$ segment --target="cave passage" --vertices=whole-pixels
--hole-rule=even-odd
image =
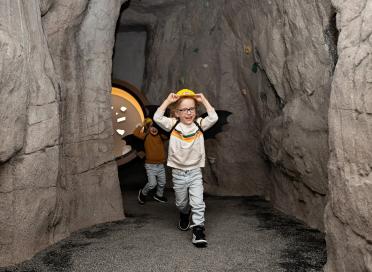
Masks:
[[[372,240],[371,123],[371,37],[371,1],[361,0],[347,1],[325,0],[320,1],[244,0],[239,1],[209,0],[123,0],[101,1],[79,0],[41,0],[37,1],[0,1],[0,63],[1,67],[0,132],[0,266],[10,266],[34,258],[15,267],[5,268],[0,271],[105,271],[121,271],[124,265],[132,270],[178,270],[192,265],[191,270],[199,270],[318,271],[325,262],[324,232],[327,240],[327,261],[323,271],[372,271]],[[203,93],[215,109],[232,112],[221,134],[205,142],[206,155],[203,175],[209,247],[201,252],[192,247],[189,234],[176,231],[177,211],[173,204],[171,185],[167,186],[168,205],[163,205],[150,201],[143,206],[138,205],[135,194],[147,182],[142,162],[123,139],[138,124],[144,121],[144,105],[159,104],[172,92],[187,88]],[[176,263],[170,265],[168,256],[178,253]]]
[[[84,255],[85,260],[78,260],[92,268],[96,266],[96,262],[100,262],[102,271],[113,265],[117,267],[124,264],[128,271],[147,271],[157,267],[162,271],[184,270],[193,271],[294,271],[321,271],[326,261],[326,255],[324,234],[308,227],[294,218],[283,214],[272,208],[268,202],[258,197],[218,197],[205,194],[207,239],[211,242],[208,248],[200,252],[195,251],[190,241],[192,234],[178,231],[176,227],[178,215],[174,202],[174,193],[171,187],[171,176],[168,168],[166,196],[169,200],[167,204],[161,204],[151,200],[151,192],[144,206],[138,204],[136,195],[139,189],[143,187],[147,181],[143,160],[137,156],[118,166],[119,180],[124,202],[126,221],[100,225],[78,233],[73,243],[79,247],[79,251],[95,252],[97,258],[93,263],[87,260],[90,253]],[[146,62],[144,54],[132,51],[138,43],[141,49],[145,39],[145,32],[142,27],[130,28],[128,33],[118,33],[115,48],[113,63],[113,77],[132,82],[139,88],[143,85],[143,69]],[[59,257],[52,254],[60,251],[44,252],[43,266],[60,265]],[[108,264],[102,257],[108,255],[114,250],[114,264]],[[112,237],[121,241],[121,246],[108,244]],[[76,263],[70,256],[69,267],[76,268]],[[95,243],[105,241],[103,248],[97,249]],[[125,46],[118,39],[122,34]],[[167,261],[165,257],[172,255],[172,261]],[[118,28],[122,30],[129,30],[126,27]]]

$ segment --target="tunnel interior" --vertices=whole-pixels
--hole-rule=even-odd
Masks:
[[[159,104],[169,91],[184,88],[194,89],[205,93],[217,109],[232,111],[229,123],[221,134],[206,142],[207,157],[204,171],[205,193],[226,196],[253,195],[260,196],[270,201],[280,210],[293,215],[315,228],[323,229],[323,217],[319,210],[324,211],[327,188],[328,132],[327,117],[332,71],[335,67],[336,45],[335,12],[332,6],[324,6],[322,12],[328,13],[329,19],[323,26],[321,21],[315,25],[313,31],[324,32],[324,37],[314,37],[292,26],[306,22],[318,13],[320,9],[312,9],[312,14],[301,19],[290,13],[277,14],[273,6],[268,7],[273,19],[265,17],[266,25],[258,25],[262,20],[261,13],[267,7],[263,4],[252,3],[238,12],[239,4],[227,4],[222,7],[208,2],[208,8],[202,2],[185,4],[176,2],[171,5],[166,0],[151,4],[139,1],[129,1],[122,10],[117,23],[113,59],[112,78],[126,81],[136,86],[151,104]],[[126,178],[125,166],[119,166],[119,177],[123,188],[126,181],[135,180],[144,185],[144,169],[140,167],[141,161],[137,159],[130,162],[136,166],[129,169],[143,169],[135,178],[137,171],[129,171]],[[328,49],[318,45],[308,48],[304,46],[313,39],[328,45]],[[215,10],[212,16],[203,16],[206,9]],[[321,82],[314,81],[312,73],[322,77]],[[277,24],[275,17],[281,20],[282,25]],[[222,18],[217,11],[223,11]]]
[[[10,265],[26,259],[50,245],[67,237],[76,230],[100,223],[124,219],[125,215],[117,174],[118,163],[127,166],[119,180],[128,180],[129,173],[140,173],[119,156],[132,153],[122,145],[114,152],[113,142],[123,144],[121,137],[143,118],[140,111],[129,127],[120,127],[130,123],[126,115],[136,108],[122,100],[128,94],[148,103],[160,104],[170,91],[186,88],[202,92],[216,109],[233,112],[221,134],[205,142],[207,154],[203,173],[205,193],[217,197],[259,197],[269,201],[273,207],[304,222],[309,226],[326,233],[328,256],[325,271],[366,271],[371,269],[371,155],[369,148],[371,98],[370,5],[361,0],[349,1],[222,1],[147,0],[79,1],[5,1],[0,4],[0,36],[2,49],[0,61],[2,66],[0,112],[2,122],[0,150],[0,203],[2,210],[0,261],[1,265]],[[125,82],[123,92],[112,89],[114,80]]]
[[[145,56],[147,36],[147,32],[145,27],[140,25],[136,26],[123,26],[119,23],[116,29],[112,69],[112,78],[116,80],[122,80],[130,83],[140,89],[143,87],[143,80],[145,69],[146,60]],[[124,14],[125,10],[121,12]]]

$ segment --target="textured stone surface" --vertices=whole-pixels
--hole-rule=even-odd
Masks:
[[[338,48],[336,52],[337,33],[333,20],[334,12],[330,0],[314,1],[264,1],[238,0],[230,1],[132,0],[129,8],[124,13],[121,23],[128,26],[145,26],[148,32],[145,91],[151,102],[160,103],[171,90],[187,87],[205,93],[215,108],[233,111],[225,131],[207,143],[206,192],[219,195],[263,195],[278,208],[303,220],[311,226],[323,229],[323,212],[327,196],[326,225],[328,256],[326,271],[368,271],[372,269],[372,204],[371,169],[372,153],[370,147],[372,100],[372,64],[371,56],[372,2],[368,0],[344,1],[332,0],[337,12],[337,22],[340,33]],[[39,250],[82,227],[124,217],[112,149],[112,131],[110,105],[111,58],[116,20],[122,0],[103,1],[99,0],[29,0],[1,2],[0,7],[0,62],[2,66],[0,80],[0,122],[0,265],[11,264],[30,257]],[[339,57],[334,77],[332,72]],[[328,124],[330,129],[328,146]]]
[[[122,17],[122,25],[145,26],[148,31],[148,52],[145,91],[150,101],[158,104],[171,89],[190,88],[205,93],[216,108],[232,111],[226,131],[207,143],[207,166],[205,170],[206,192],[219,195],[264,195],[273,202],[276,207],[305,221],[312,226],[323,230],[323,212],[327,190],[327,163],[328,157],[327,128],[327,115],[334,59],[335,45],[330,34],[332,13],[330,1],[227,1],[133,1]]]
[[[38,251],[70,234],[77,229],[99,223],[123,218],[123,210],[116,168],[112,153],[112,141],[110,81],[111,57],[114,38],[114,31],[122,0],[98,1],[29,0],[27,1],[7,1],[0,3],[0,62],[2,66],[0,80],[0,121],[0,266],[12,264],[31,257]]]
[[[338,10],[337,25],[340,30],[340,34],[338,46],[339,60],[336,67],[331,96],[329,113],[330,141],[330,160],[328,165],[329,173],[329,199],[326,211],[326,224],[328,259],[325,271],[372,271],[372,249],[371,245],[372,237],[372,187],[371,166],[372,158],[371,141],[372,129],[371,122],[372,106],[371,102],[372,80],[372,1],[360,0],[358,1],[332,1]]]
[[[28,41],[22,35],[21,25],[25,23],[23,18],[17,17],[9,18],[8,13],[17,13],[18,9],[17,4],[13,3],[6,8],[4,4],[1,4],[0,17],[0,46],[1,50],[0,59],[0,63],[2,64],[0,80],[1,91],[0,108],[0,122],[1,120],[0,133],[1,138],[0,145],[0,163],[7,161],[18,151],[23,148],[23,140],[25,133],[24,127],[26,126],[27,98],[28,90],[27,92],[28,79],[22,75],[28,74],[29,68],[27,64],[27,53]],[[21,24],[11,24],[15,22],[23,23]]]
[[[315,228],[323,229],[323,212],[327,190],[327,163],[328,159],[327,126],[327,114],[334,58],[333,51],[335,45],[330,42],[333,38],[330,34],[332,11],[329,1],[284,1],[273,1],[269,2],[261,1],[250,1],[247,18],[235,2],[231,6],[230,17],[239,16],[239,21],[250,20],[249,30],[254,58],[261,72],[266,74],[271,88],[270,92],[274,92],[276,99],[275,103],[265,100],[268,95],[268,90],[260,91],[258,105],[263,108],[261,138],[264,151],[272,165],[271,170],[273,177],[270,187],[266,191],[268,196],[277,207],[286,212],[295,215]],[[273,107],[270,102],[278,107],[272,116],[267,116]]]

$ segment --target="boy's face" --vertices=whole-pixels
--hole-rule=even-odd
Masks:
[[[177,107],[175,112],[177,119],[178,117],[181,123],[189,125],[193,123],[196,116],[195,100],[192,98],[182,98]]]
[[[152,126],[150,126],[149,131],[153,136],[154,134],[154,136],[158,134],[158,129],[156,127]]]

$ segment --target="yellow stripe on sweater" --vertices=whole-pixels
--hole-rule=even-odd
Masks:
[[[181,140],[189,143],[192,142],[202,135],[202,132],[198,131],[195,134],[195,135],[185,138],[187,137],[185,137],[179,132],[175,130],[173,130],[171,134],[173,136]]]

